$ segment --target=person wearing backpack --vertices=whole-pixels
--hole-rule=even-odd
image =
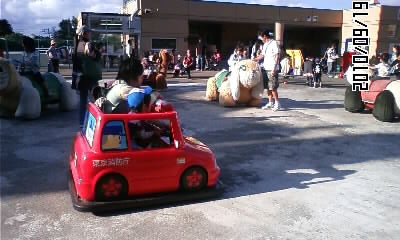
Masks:
[[[81,128],[84,122],[85,115],[87,110],[89,91],[98,83],[96,82],[102,78],[101,65],[98,54],[95,48],[90,41],[91,36],[89,28],[84,25],[77,29],[75,39],[73,59],[72,87],[72,88],[78,90],[80,95],[80,105],[79,118]]]

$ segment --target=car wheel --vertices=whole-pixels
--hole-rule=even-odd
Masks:
[[[203,168],[197,167],[193,167],[188,169],[183,173],[183,174],[181,178],[181,186],[183,190],[190,191],[194,191],[199,190],[205,187],[207,182],[207,176],[206,172]]]
[[[364,111],[364,103],[362,102],[361,93],[360,91],[352,91],[352,87],[350,86],[349,85],[346,89],[344,102],[344,106],[346,111],[355,113],[356,112],[361,112],[363,109]]]
[[[385,122],[392,122],[394,118],[394,98],[393,94],[389,91],[385,90],[378,95],[375,102],[374,108],[372,112],[373,115],[377,120]]]
[[[109,201],[118,200],[122,199],[126,197],[128,193],[128,185],[126,181],[121,175],[115,174],[110,174],[103,177],[97,182],[96,187],[96,200],[99,201]]]

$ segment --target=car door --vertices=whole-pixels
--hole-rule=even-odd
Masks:
[[[159,192],[173,190],[178,187],[179,180],[178,172],[179,174],[179,165],[177,157],[180,150],[176,149],[173,143],[173,139],[169,137],[169,141],[165,140],[167,145],[156,147],[158,146],[151,146],[144,148],[140,148],[135,144],[135,140],[132,133],[130,133],[129,142],[130,147],[129,152],[129,157],[132,161],[131,168],[130,167],[132,181],[135,185],[133,187],[135,194]]]

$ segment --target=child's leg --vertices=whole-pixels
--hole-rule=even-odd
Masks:
[[[321,87],[321,75],[317,75],[316,74],[315,79],[316,84],[319,84]]]
[[[308,73],[307,74],[307,84],[310,86],[312,86],[313,80],[312,76]]]
[[[186,67],[187,77],[189,79],[191,79],[190,71],[190,67],[188,67],[187,69]]]

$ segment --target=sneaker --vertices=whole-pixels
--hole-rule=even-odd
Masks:
[[[273,106],[272,102],[269,102],[261,108],[264,110],[274,107]]]
[[[320,82],[319,87],[322,88],[322,83],[321,84]]]
[[[313,88],[316,88],[316,83],[314,82]]]
[[[279,110],[280,109],[280,105],[281,104],[278,103],[274,104],[274,105],[272,109],[273,112],[274,110],[274,112]]]

